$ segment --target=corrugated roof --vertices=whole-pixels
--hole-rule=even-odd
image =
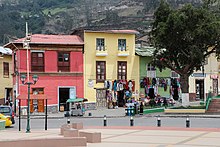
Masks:
[[[153,47],[147,46],[143,46],[145,47],[137,48],[136,47],[135,52],[137,55],[144,56],[150,56],[148,57],[153,56],[153,54],[155,50],[155,48]]]
[[[33,34],[32,36],[31,34],[31,39],[30,43],[37,44],[57,44],[74,45],[83,45],[84,43],[80,37],[76,35],[53,35],[37,34]],[[14,41],[14,43],[23,43],[23,42],[25,38],[21,38],[19,39]]]
[[[0,53],[8,55],[12,55],[12,50],[8,48],[3,48],[5,47],[0,46]]]
[[[121,34],[139,34],[139,32],[135,30],[102,30],[98,31],[92,30],[85,30],[85,32],[93,32],[97,33],[95,32],[100,33],[108,33]]]

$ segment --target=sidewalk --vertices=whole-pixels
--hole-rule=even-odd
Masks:
[[[220,146],[219,139],[220,141],[220,129],[214,129],[210,128],[208,129],[199,128],[195,129],[191,128],[183,128],[159,127],[161,128],[155,127],[120,127],[114,126],[112,127],[90,127],[84,128],[84,130],[94,132],[101,132],[102,139],[102,143],[87,143],[87,147],[113,147],[111,146],[118,147],[124,147],[122,146],[131,147],[140,147],[153,146],[158,147],[165,146],[169,147],[170,146],[183,146],[192,147],[205,146],[207,147]],[[42,139],[51,138],[59,138],[64,136],[59,135],[60,131],[59,129],[49,129],[48,131],[36,130],[32,130],[31,133],[25,133],[24,131],[18,132],[20,131],[4,130],[0,131],[0,141],[8,141],[28,139],[37,139],[44,138]]]
[[[111,109],[103,108],[99,108],[101,109],[91,110],[87,110],[82,118],[103,118],[105,114],[108,118],[126,117],[125,116],[125,108]],[[220,114],[166,114],[162,112],[160,113],[155,113],[140,115],[135,115],[135,117],[157,117],[159,114],[160,116],[161,117],[184,117],[188,116],[192,118],[220,118]],[[59,112],[55,113],[48,113],[48,119],[64,118],[64,116],[65,112]],[[32,119],[36,119],[45,118],[45,113],[34,113],[30,115]],[[26,118],[26,116],[22,116],[21,118]]]

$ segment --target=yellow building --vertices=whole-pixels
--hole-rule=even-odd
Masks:
[[[131,93],[135,93],[139,86],[139,57],[135,55],[135,35],[139,32],[132,30],[115,30],[97,31],[85,30],[84,33],[84,93],[84,97],[87,98],[89,103],[93,102],[98,107],[107,107],[107,97],[106,92],[111,92],[114,100],[118,101],[117,105],[122,106],[122,102],[123,94],[126,89],[130,90]],[[121,82],[123,85],[123,90],[114,86],[120,86]]]
[[[5,104],[8,99],[11,101],[13,100],[12,97],[13,93],[12,88],[12,78],[13,80],[11,73],[12,75],[12,51],[10,49],[6,48],[0,47],[0,105],[3,104]]]

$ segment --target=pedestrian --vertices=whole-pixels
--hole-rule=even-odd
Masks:
[[[140,107],[140,115],[143,115],[143,102],[141,102]]]

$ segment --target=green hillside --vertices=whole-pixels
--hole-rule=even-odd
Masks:
[[[5,44],[11,39],[19,38],[24,36],[25,32],[25,22],[28,22],[30,32],[33,33],[58,34],[70,34],[74,29],[86,27],[86,28],[107,29],[135,29],[141,32],[141,35],[146,34],[151,22],[153,18],[153,13],[159,3],[159,0],[0,0],[0,44]],[[200,4],[200,0],[168,0],[174,7],[178,7],[185,3],[189,2],[195,4]]]

